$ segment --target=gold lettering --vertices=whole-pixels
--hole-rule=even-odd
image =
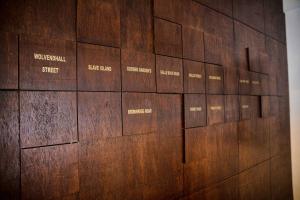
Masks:
[[[240,80],[240,83],[247,84],[249,84],[250,81],[248,80]]]
[[[152,109],[150,108],[146,108],[144,109],[129,109],[128,111],[128,115],[137,114],[151,114],[152,113]]]
[[[162,75],[171,76],[180,76],[180,72],[172,71],[164,70],[160,70],[160,74]]]
[[[252,84],[259,85],[261,83],[258,81],[252,81]]]
[[[152,70],[150,68],[146,68],[138,67],[127,66],[126,69],[128,72],[135,72],[146,73],[150,73],[148,74],[152,73]]]
[[[59,68],[57,67],[51,67],[46,66],[42,67],[42,72],[45,73],[50,73],[55,74],[59,73]]]
[[[249,105],[242,105],[242,109],[248,109],[249,107]]]
[[[97,65],[89,64],[88,66],[88,70],[93,71],[99,71],[110,72],[112,71],[112,67],[111,66]]]
[[[214,111],[215,110],[221,110],[222,108],[222,106],[211,106],[210,109]]]
[[[219,76],[214,76],[210,75],[209,78],[211,80],[221,80],[221,77]]]
[[[202,107],[190,107],[190,112],[198,112],[202,111]]]
[[[202,75],[200,74],[196,74],[190,73],[187,75],[191,78],[196,78],[201,79],[202,77]]]
[[[35,60],[43,60],[47,61],[62,62],[66,62],[66,60],[65,56],[49,55],[46,54],[34,53],[34,55],[33,55]]]

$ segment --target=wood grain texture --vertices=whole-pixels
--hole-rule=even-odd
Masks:
[[[134,51],[130,50],[121,50],[122,57],[121,61],[122,69],[122,91],[145,92],[156,92],[156,76],[155,59],[155,55],[151,53],[147,53]]]
[[[165,56],[161,56],[157,55],[156,58],[156,71],[157,91],[159,93],[183,93],[183,72],[182,59],[174,58]]]
[[[157,17],[165,19],[173,22],[182,23],[183,19],[183,5],[187,3],[189,1],[177,0],[155,0],[153,1],[154,7],[154,16]]]
[[[38,92],[22,91],[20,94],[20,131],[21,147],[30,147],[68,143],[77,141],[77,123],[76,100],[76,93],[70,92]]]
[[[243,70],[239,70],[239,94],[246,95],[250,95],[251,91],[251,72],[249,71]]]
[[[18,89],[18,59],[14,59],[18,57],[18,39],[17,35],[6,32],[0,32],[0,61],[1,59],[0,66],[0,88],[3,89]]]
[[[211,125],[215,124],[224,123],[225,112],[224,103],[224,96],[222,95],[208,95],[206,96],[207,100],[207,125]]]
[[[198,2],[208,6],[220,12],[229,16],[232,16],[232,12],[233,12],[232,8],[233,4],[232,6],[232,1],[228,0],[195,0]]]
[[[154,21],[154,31],[155,37],[154,35],[155,41],[155,53],[157,54],[164,55],[181,58],[182,56],[182,33],[181,26],[177,24],[167,21],[161,19],[155,18]]]
[[[223,67],[224,69],[224,94],[238,94],[239,87],[239,74],[237,69],[233,67]]]
[[[205,82],[206,78],[205,71],[205,64],[201,62],[197,62],[188,60],[183,60],[184,82],[184,93],[205,93]]]
[[[237,95],[225,95],[224,97],[225,101],[224,106],[225,104],[225,122],[230,122],[239,121],[239,96]]]
[[[19,116],[18,103],[18,92],[2,91],[0,93],[0,127],[1,131],[0,138],[0,157],[2,161],[0,165],[0,194],[1,198],[5,200],[14,199],[19,199],[19,195],[20,189],[19,187],[20,183],[20,167],[19,136],[19,129],[18,131],[19,124],[18,120]]]
[[[205,64],[206,70],[206,93],[209,94],[224,94],[224,71],[223,67],[215,65],[209,64]]]
[[[121,107],[121,93],[112,93],[80,92],[78,95],[78,127],[79,141],[84,142],[97,140],[109,137],[115,137],[122,136],[122,130]]]
[[[20,39],[20,85],[20,89],[47,90],[76,90],[76,47],[74,42],[67,40],[61,40],[45,38],[40,38],[36,39],[34,36],[23,35]],[[57,69],[56,73],[52,73],[52,71],[45,70],[45,68],[50,68],[48,67]]]
[[[81,43],[77,43],[77,53],[78,87],[79,90],[88,91],[121,91],[121,79],[120,81],[121,74],[120,63],[121,57],[120,59],[121,54],[119,49],[115,48],[87,44]]]
[[[183,58],[184,58],[197,61],[204,61],[204,41],[203,36],[204,38],[203,31],[201,30],[197,30],[199,29],[192,28],[185,26],[182,27],[182,31],[183,51]]]
[[[22,199],[60,199],[65,197],[79,192],[78,153],[78,144],[68,144],[65,145],[46,147],[27,149],[23,149],[21,155],[21,167],[22,195]]]
[[[151,53],[153,52],[153,21],[152,8],[153,0],[122,0],[121,15],[121,34],[122,48],[131,49],[139,51],[143,51]]]
[[[201,126],[206,126],[207,122],[206,101],[206,96],[202,94],[184,94],[184,104],[185,128],[189,128]]]
[[[123,135],[130,135],[141,134],[152,133],[157,131],[157,114],[158,110],[157,105],[157,94],[153,93],[123,93],[122,98],[123,125]]]
[[[218,36],[206,33],[204,33],[204,44],[205,50],[204,48],[205,56],[205,62],[215,64],[222,64],[222,39],[219,37]]]
[[[100,0],[102,1],[94,0],[79,0],[77,6],[77,41],[109,46],[120,47],[121,39],[121,0]]]

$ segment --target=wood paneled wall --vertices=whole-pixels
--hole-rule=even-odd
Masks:
[[[287,64],[284,17],[281,0],[76,0],[1,0],[0,5],[0,186],[1,200],[25,199],[38,200],[144,199],[154,200],[161,199],[292,199]]]

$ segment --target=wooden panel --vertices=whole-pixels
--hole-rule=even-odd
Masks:
[[[215,65],[209,64],[205,64],[206,68],[206,93],[211,94],[223,94],[224,92],[224,74],[223,67]]]
[[[223,123],[224,121],[225,112],[224,105],[224,96],[222,95],[207,95],[207,124],[210,125],[214,124]]]
[[[156,72],[157,88],[157,92],[162,93],[183,93],[183,74],[182,59],[173,58],[164,56],[158,56],[157,54],[156,59]]]
[[[121,55],[122,53],[122,90],[125,91],[148,92],[155,92],[156,90],[155,75],[156,77],[155,70],[155,58],[154,54],[147,53],[143,53],[135,51],[122,50]]]
[[[120,65],[120,50],[116,48],[107,47],[87,44],[79,43],[77,45],[77,56],[78,65],[77,63],[78,75],[78,90],[95,91],[121,91],[121,83],[120,76],[121,78]]]
[[[76,90],[76,50],[75,43],[70,41],[63,40],[59,40],[43,38],[37,38],[23,35],[20,39],[20,88],[23,89],[51,90]]]
[[[285,154],[287,155],[277,156],[271,159],[271,170],[270,174],[271,180],[271,199],[273,200],[288,199],[293,199],[292,182],[291,161],[291,159],[290,154]]]
[[[184,93],[205,93],[205,67],[204,63],[187,60],[183,60],[184,74]]]
[[[204,42],[205,50],[204,48],[205,56],[205,62],[210,63],[222,65],[222,42],[221,38],[211,34],[205,33],[204,34]]]
[[[181,27],[180,25],[156,18],[154,20],[155,27],[154,29],[155,37],[154,35],[155,41],[155,53],[158,54],[176,57],[182,57],[182,42]]]
[[[279,98],[281,97],[273,96],[263,96],[261,97],[261,101],[262,117],[264,117],[279,116]]]
[[[0,165],[0,192],[3,199],[19,199],[20,171],[20,166],[19,159],[20,161],[19,144],[19,129],[18,131],[19,124],[18,117],[19,119],[18,108],[18,92],[8,92],[0,91],[0,127],[1,131],[0,138],[0,156],[2,161]]]
[[[250,94],[251,90],[251,73],[249,71],[243,70],[239,70],[239,94],[248,95]]]
[[[122,98],[123,121],[123,134],[126,135],[142,134],[149,133],[157,131],[157,98],[156,94],[146,93],[123,93]]]
[[[120,0],[78,0],[77,11],[77,40],[84,42],[109,46],[119,47],[120,45]]]
[[[239,122],[239,170],[241,171],[251,167],[269,158],[270,157],[269,148],[270,147],[269,142],[269,123],[268,119],[256,119],[254,120],[248,120]]]
[[[192,193],[210,184],[215,183],[233,175],[238,171],[238,140],[237,123],[228,123],[228,124],[198,128],[188,129],[185,134],[186,160],[187,163],[184,168],[184,188],[186,193]]]
[[[232,67],[224,67],[224,93],[227,94],[238,94],[238,88],[239,74],[237,69]]]
[[[253,72],[251,72],[250,75],[251,84],[250,85],[250,94],[253,95],[260,95],[262,93],[262,89],[261,74]]]
[[[186,2],[182,0],[154,0],[154,15],[157,17],[161,18],[174,22],[181,23],[183,19],[183,4]]]
[[[181,95],[165,94],[159,94],[158,96],[157,94],[158,108],[158,112],[157,116],[158,120],[158,131],[161,135],[169,137],[177,136],[181,136],[182,134],[183,123],[182,120],[183,113],[182,108],[182,99]]]
[[[226,95],[224,96],[225,100],[225,121],[228,122],[239,121],[239,96],[237,95]]]
[[[18,87],[18,39],[17,35],[16,35],[9,33],[0,32],[0,84],[0,88],[3,89],[17,89]]]
[[[185,94],[184,97],[184,113],[185,119],[184,117],[185,123],[185,128],[188,128],[200,126],[205,126],[206,124],[206,99],[205,95],[197,94]]]
[[[258,0],[233,0],[233,16],[237,19],[258,30],[262,32],[264,32],[264,1]]]
[[[232,5],[233,7],[232,2],[231,0],[195,0],[210,7],[223,13],[227,15],[232,16]]]
[[[68,144],[64,145],[27,149],[22,149],[21,166],[22,199],[59,199],[65,196],[73,194],[79,192],[78,162],[78,149],[77,144]]]
[[[76,5],[75,1],[71,0],[55,0],[50,2],[46,0],[31,0],[29,1],[24,1],[24,6],[22,10],[21,25],[23,33],[36,35],[39,36],[43,36],[52,38],[56,38],[70,40],[75,40],[76,36],[75,34],[76,28],[76,21],[75,23],[76,15]]]
[[[239,175],[239,199],[244,200],[261,200],[270,199],[270,165],[269,161],[268,161],[261,164],[243,172]]]
[[[122,130],[121,107],[121,93],[107,93],[85,92],[80,92],[78,95],[78,124],[79,140],[83,142],[86,141],[92,141],[97,140],[108,137],[113,137],[122,136]]]
[[[77,132],[76,93],[66,92],[36,92],[24,91],[20,93],[20,131],[21,147],[29,147],[68,143],[77,141]]]
[[[182,1],[183,3],[183,25],[195,28],[204,30],[204,25],[205,19],[204,21],[205,11],[205,7],[196,2],[191,0],[186,0],[188,1]]]
[[[153,27],[152,4],[152,0],[122,0],[121,19],[121,34],[122,48],[131,49],[142,51],[153,52]]]
[[[0,27],[0,31],[15,33],[20,33],[21,29],[21,25],[22,23],[21,21],[22,17],[20,14],[22,11],[24,7],[24,1],[20,0],[12,0],[10,1],[1,1],[0,12],[1,13],[0,18],[0,22],[1,26]]]
[[[184,200],[197,200],[201,199],[208,200],[220,200],[224,199],[231,200],[237,200],[238,198],[238,179],[236,176],[226,180],[223,182],[208,187],[204,189],[194,193],[184,198],[181,199]]]
[[[197,30],[199,29],[192,28],[185,26],[182,27],[182,31],[183,51],[183,58],[184,58],[197,61],[204,61],[204,43],[203,34],[202,30]]]
[[[261,105],[261,100],[259,96],[248,96],[242,95],[244,96],[240,96],[239,102],[240,116],[240,120],[254,119],[262,116]]]
[[[249,64],[250,70],[255,72],[264,73],[266,74],[270,72],[269,59],[269,55],[264,51],[258,51],[252,48],[248,48],[247,51],[248,49]]]
[[[270,122],[270,150],[271,156],[280,155],[280,154],[289,153],[290,151],[290,138],[287,132],[285,132],[281,121],[280,117],[274,117],[276,116],[269,118]]]

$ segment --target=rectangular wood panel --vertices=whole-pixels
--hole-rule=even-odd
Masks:
[[[199,94],[185,94],[184,97],[184,110],[185,128],[189,128],[201,126],[205,126],[207,124],[206,113],[206,99],[205,95]]]
[[[184,58],[197,61],[204,61],[204,41],[203,36],[204,38],[203,32],[204,31],[193,28],[185,26],[183,26],[182,29],[183,52],[183,58]]]
[[[182,0],[155,0],[153,1],[154,7],[154,16],[168,20],[174,22],[181,23],[183,19],[183,4],[186,2]]]
[[[197,62],[188,60],[183,60],[184,82],[184,93],[205,93],[205,78],[206,80],[205,71],[205,64],[201,62]]]
[[[224,104],[225,108],[225,120],[226,122],[230,122],[239,121],[239,108],[240,110],[239,103],[239,96],[237,95],[226,95],[224,96],[225,102]]]
[[[207,100],[207,124],[210,125],[222,123],[224,123],[225,112],[224,103],[224,96],[222,95],[208,95],[206,96]]]
[[[206,93],[209,94],[224,94],[224,72],[223,67],[215,65],[209,64],[205,64],[206,70]]]

